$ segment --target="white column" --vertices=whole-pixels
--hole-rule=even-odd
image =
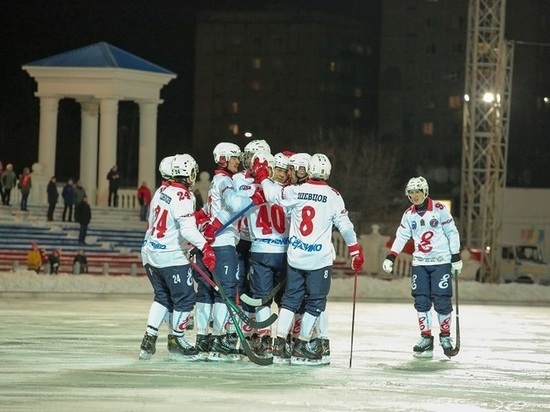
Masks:
[[[96,205],[97,179],[98,143],[98,129],[99,109],[97,101],[81,101],[81,137],[80,160],[80,173],[79,177],[88,197],[88,202],[92,205]]]
[[[144,180],[147,184],[153,191],[156,186],[156,152],[157,130],[157,113],[158,101],[147,101],[143,102],[138,102],[140,110],[140,123],[139,146],[138,183],[138,187]]]
[[[117,128],[118,106],[118,100],[109,98],[110,99],[101,99],[100,104],[100,129],[99,148],[98,171],[98,179],[97,206],[107,206],[108,202],[108,181],[106,178],[109,171],[116,164],[117,154]]]
[[[39,135],[38,161],[41,166],[41,173],[49,179],[55,174],[56,148],[57,129],[58,107],[59,98],[48,96],[39,96],[40,100],[40,112]]]

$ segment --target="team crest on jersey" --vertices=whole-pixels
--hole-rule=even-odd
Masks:
[[[430,222],[430,226],[434,228],[438,226],[438,222],[437,219],[431,219]]]
[[[241,185],[239,188],[239,190],[250,190],[251,188],[251,186],[249,185]]]
[[[417,229],[417,225],[416,221],[413,221],[411,225],[412,226],[412,230],[416,230]]]

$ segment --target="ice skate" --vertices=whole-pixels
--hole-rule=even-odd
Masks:
[[[168,350],[170,354],[170,359],[177,360],[182,360],[189,361],[198,360],[198,353],[197,349],[193,346],[186,340],[184,336],[168,335]]]
[[[429,359],[433,358],[433,336],[425,334],[422,334],[420,339],[413,349],[414,357],[418,358]]]
[[[330,364],[330,343],[328,338],[317,338],[313,340],[312,340],[311,344],[314,349],[319,353],[320,353],[322,357],[321,362],[322,365],[326,365]]]
[[[149,360],[156,351],[156,341],[159,336],[148,335],[150,334],[145,333],[140,347],[141,351],[139,357],[140,360]]]
[[[317,351],[313,346],[312,348],[311,342],[307,342],[300,339],[297,339],[292,350],[291,365],[321,365],[322,359],[321,353]]]
[[[212,342],[212,337],[210,334],[206,335],[202,334],[197,334],[195,347],[198,352],[198,360],[207,360],[208,358]]]
[[[236,343],[233,338],[230,334],[222,336],[214,336],[213,340],[208,357],[208,361],[231,361],[240,360],[241,356],[236,348]]]
[[[442,333],[439,335],[440,341],[440,345],[443,349],[444,354],[448,357],[452,357],[453,346],[452,343],[449,333]]]
[[[289,344],[285,338],[280,337],[276,337],[274,341],[272,350],[273,362],[275,364],[290,364],[291,358],[291,349]]]
[[[260,357],[269,358],[273,356],[272,353],[272,339],[270,335],[265,335],[259,339],[259,344],[254,348],[254,352]]]

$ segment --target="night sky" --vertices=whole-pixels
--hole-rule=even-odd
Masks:
[[[187,0],[183,1],[119,0],[84,0],[76,1],[18,0],[3,4],[0,14],[0,37],[2,58],[0,88],[0,160],[4,165],[10,161],[18,174],[24,166],[30,166],[37,161],[39,109],[38,100],[34,95],[36,83],[21,67],[26,63],[99,42],[104,41],[161,66],[175,73],[179,76],[162,89],[161,96],[165,101],[159,108],[157,158],[184,151],[190,140],[192,116],[194,25],[196,11],[208,10],[257,8],[266,2]],[[59,107],[56,171],[59,181],[78,174],[79,157],[80,109],[77,103],[69,99],[62,99]],[[139,122],[137,105],[123,101],[119,108],[119,157],[135,148]],[[362,13],[370,20],[379,21],[379,15],[373,16],[372,11],[377,12],[379,0],[335,1],[270,1],[277,4],[288,3],[332,9],[351,14]],[[132,175],[132,170],[122,170],[123,174]]]

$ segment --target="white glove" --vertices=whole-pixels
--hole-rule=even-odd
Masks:
[[[463,267],[463,263],[462,260],[459,260],[459,261],[451,263],[452,267],[452,273],[457,276],[460,274]]]
[[[389,259],[385,259],[382,265],[383,270],[387,273],[392,273],[393,267],[393,261],[392,261]]]

